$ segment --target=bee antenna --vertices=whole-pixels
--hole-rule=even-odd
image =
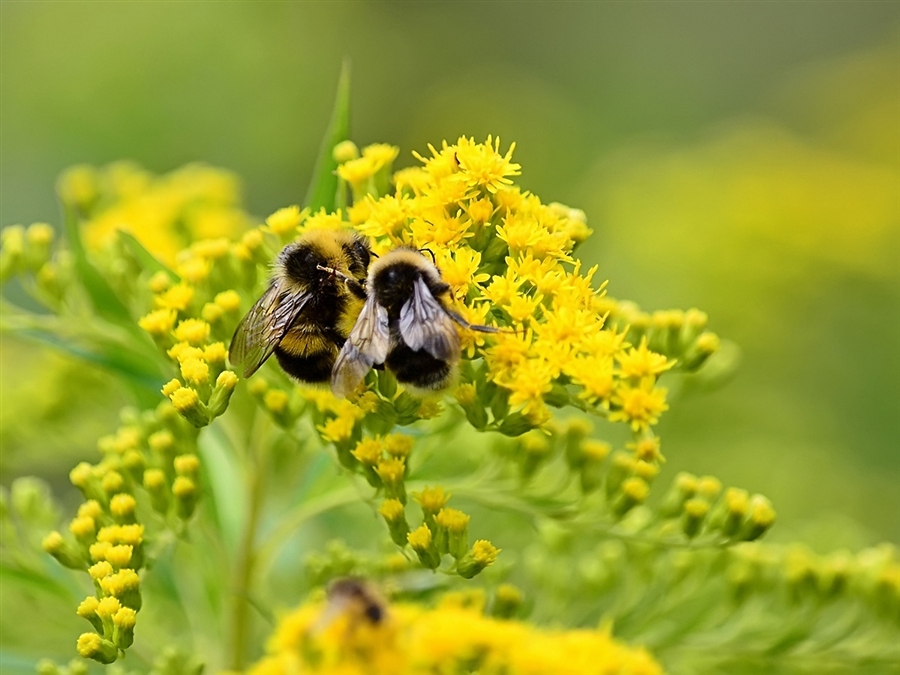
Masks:
[[[434,253],[434,252],[429,249],[425,248],[422,248],[418,250],[421,253],[428,253],[432,259],[433,262],[436,266],[436,257]]]

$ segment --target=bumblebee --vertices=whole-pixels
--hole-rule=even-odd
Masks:
[[[233,364],[243,366],[244,378],[249,377],[274,353],[281,367],[288,375],[307,383],[320,383],[328,381],[340,349],[344,344],[366,296],[362,283],[365,278],[371,255],[369,246],[365,239],[349,231],[313,230],[284,248],[276,259],[273,276],[267,289],[238,325],[229,347],[229,358]]]
[[[345,396],[357,388],[371,368],[384,365],[393,372],[398,381],[413,389],[425,392],[441,390],[451,383],[460,357],[460,343],[455,324],[474,330],[495,333],[498,329],[468,323],[459,315],[448,308],[446,297],[450,289],[433,262],[416,249],[401,247],[376,260],[369,269],[366,286],[368,296],[356,322],[335,362],[331,380],[333,392],[338,396]]]
[[[346,613],[354,622],[365,622],[375,625],[381,624],[386,618],[387,610],[385,601],[368,583],[361,579],[352,577],[338,579],[331,583],[327,591],[328,605],[327,613]]]

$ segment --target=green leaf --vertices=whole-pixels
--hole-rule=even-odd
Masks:
[[[130,334],[114,329],[102,334],[85,326],[62,322],[57,317],[33,315],[12,311],[8,305],[4,305],[0,321],[0,332],[6,332],[47,346],[110,371],[119,376],[129,385],[139,402],[150,405],[158,402],[160,389],[166,378],[157,355],[141,347],[148,346],[143,340],[139,342],[133,339]]]
[[[350,60],[344,59],[338,83],[334,107],[329,125],[322,142],[312,178],[306,194],[305,204],[313,213],[324,207],[328,212],[337,209],[336,199],[338,180],[336,173],[337,165],[332,153],[334,147],[339,143],[349,138],[350,110]]]
[[[73,597],[71,590],[60,582],[50,577],[32,570],[24,569],[11,566],[5,563],[0,563],[0,579],[4,584],[8,584],[32,591],[40,591],[67,601],[71,601]]]
[[[78,218],[73,209],[64,206],[64,223],[70,249],[74,258],[76,272],[96,311],[104,318],[117,324],[125,326],[134,331],[136,326],[128,310],[116,295],[101,273],[88,259],[81,239]]]
[[[213,513],[224,541],[230,551],[236,550],[239,542],[241,525],[247,512],[246,488],[242,469],[236,460],[233,445],[219,424],[208,427],[199,437],[198,443],[200,453],[206,472]]]
[[[179,282],[180,278],[177,274],[162,263],[157,259],[131,234],[123,230],[119,230],[118,235],[120,240],[128,251],[143,268],[151,273],[162,272],[166,273],[173,282]]]

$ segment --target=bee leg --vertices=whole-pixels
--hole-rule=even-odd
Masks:
[[[467,329],[479,332],[488,333],[494,333],[507,332],[502,329],[490,326],[475,324],[471,324],[464,319],[461,315],[449,309],[445,309],[448,316],[461,326]]]

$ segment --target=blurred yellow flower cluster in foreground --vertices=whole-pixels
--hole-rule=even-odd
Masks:
[[[456,597],[447,596],[441,605],[431,609],[409,604],[390,605],[381,620],[373,623],[351,609],[329,618],[328,606],[312,601],[282,618],[267,647],[270,654],[250,669],[250,675],[280,675],[326,673],[337,675],[364,675],[368,673],[386,673],[406,675],[452,672],[477,672],[483,675],[543,675],[560,672],[561,667],[572,674],[607,673],[611,675],[661,675],[662,669],[645,650],[626,647],[613,639],[606,630],[541,629],[519,621],[505,620],[485,616],[478,605],[468,606]]]

